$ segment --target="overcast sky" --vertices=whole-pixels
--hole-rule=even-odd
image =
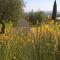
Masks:
[[[27,11],[31,11],[33,9],[35,11],[39,10],[48,11],[52,11],[54,2],[55,0],[29,0],[24,0],[25,4],[25,6],[24,10]],[[57,1],[57,10],[60,11],[60,0],[57,0],[55,1]]]

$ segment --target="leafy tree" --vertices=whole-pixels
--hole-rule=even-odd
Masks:
[[[23,8],[24,4],[23,0],[0,0],[0,24],[2,24],[2,29],[1,33],[4,33],[5,27],[5,22],[7,22],[12,21],[13,23],[17,22],[18,19],[19,21],[23,14]]]
[[[56,20],[57,12],[57,7],[56,0],[55,0],[53,8],[52,17],[53,20]]]
[[[32,25],[36,25],[38,20],[38,24],[40,24],[40,23],[45,21],[46,19],[46,14],[45,16],[44,12],[40,11],[34,12],[33,11],[29,13],[28,16],[28,20]]]

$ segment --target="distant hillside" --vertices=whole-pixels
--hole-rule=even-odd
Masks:
[[[52,11],[45,11],[45,14],[48,15],[52,15]],[[56,14],[60,16],[60,12],[56,12],[58,13]]]
[[[52,11],[42,11],[47,15],[52,15]],[[57,16],[59,16],[60,18],[60,12],[57,12]],[[25,14],[29,14],[29,12],[25,12]]]

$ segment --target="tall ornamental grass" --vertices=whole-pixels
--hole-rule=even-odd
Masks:
[[[29,26],[30,30],[29,32],[28,27],[21,27],[17,29],[12,27],[12,23],[10,21],[9,25],[7,22],[6,25],[5,34],[1,34],[0,37],[0,60],[59,60],[60,53],[59,55],[60,47],[60,24],[59,26],[56,22],[52,21],[50,22],[41,24],[40,26],[30,27]]]

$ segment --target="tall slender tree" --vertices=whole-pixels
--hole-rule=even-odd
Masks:
[[[57,14],[57,5],[56,0],[55,0],[53,8],[52,17],[53,20],[56,20]]]

